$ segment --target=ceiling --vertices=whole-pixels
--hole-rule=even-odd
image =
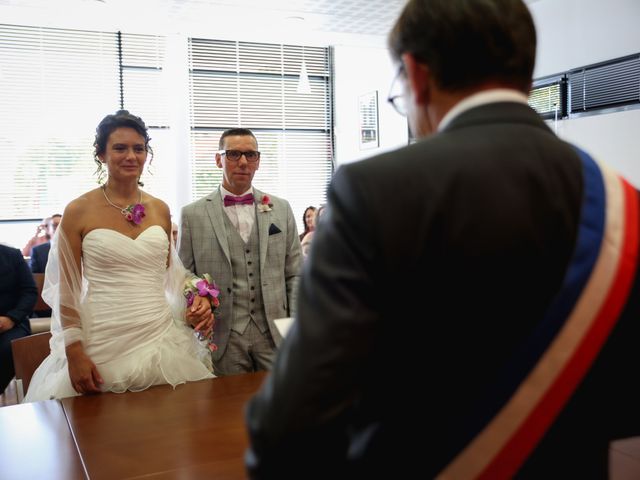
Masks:
[[[0,0],[0,17],[3,23],[28,23],[49,26],[118,29],[125,31],[148,30],[164,33],[171,31],[193,34],[206,34],[211,37],[219,38],[231,35],[238,39],[260,35],[304,38],[321,42],[335,43],[345,36],[385,37],[407,0]]]
[[[407,0],[0,0],[0,19],[4,23],[87,29],[119,30],[131,32],[167,34],[177,33],[223,39],[308,43],[325,45],[347,43],[377,46],[384,46],[387,35]],[[524,0],[529,4],[541,0]]]

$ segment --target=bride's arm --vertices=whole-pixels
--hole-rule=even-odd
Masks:
[[[177,295],[181,296],[187,281],[195,276],[184,267],[178,256],[172,241],[172,225],[170,213],[168,206],[163,202],[155,198],[153,201],[158,203],[153,205],[158,211],[162,218],[161,225],[166,232],[169,244],[169,249],[167,261],[167,271],[168,275],[167,288],[170,292],[170,295]],[[214,316],[211,308],[212,304],[209,298],[196,296],[190,306],[186,308],[184,317],[187,323],[205,336],[209,336],[213,330]]]
[[[82,291],[82,275],[81,268],[83,227],[82,222],[83,204],[87,199],[78,199],[69,204],[65,210],[59,229],[57,251],[58,256],[60,305],[59,314],[66,346],[65,351],[68,362],[68,370],[72,386],[79,393],[96,393],[101,392],[99,386],[103,381],[95,365],[85,352],[82,342],[82,319],[79,308]]]

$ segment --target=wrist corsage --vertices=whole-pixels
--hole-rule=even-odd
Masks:
[[[207,297],[211,305],[212,310],[215,310],[220,304],[218,297],[220,292],[216,285],[209,274],[204,274],[202,278],[194,276],[186,281],[183,293],[187,302],[187,308],[191,307],[196,296]],[[207,341],[209,349],[213,351],[217,350],[217,346],[213,341],[213,330],[209,337],[205,337],[201,332],[197,332],[198,341]]]
[[[204,274],[203,278],[197,277],[193,277],[187,280],[183,291],[184,295],[187,300],[187,307],[190,307],[193,303],[194,299],[196,295],[203,297],[209,297],[212,307],[215,308],[219,306],[219,302],[218,297],[220,292],[216,285],[209,274]]]

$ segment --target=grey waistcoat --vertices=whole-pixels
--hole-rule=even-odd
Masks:
[[[246,245],[226,214],[224,216],[228,234],[228,240],[233,278],[233,300],[231,329],[243,335],[250,321],[254,322],[263,334],[268,329],[261,291],[261,283],[259,259],[259,241],[257,223],[253,227],[248,241]]]

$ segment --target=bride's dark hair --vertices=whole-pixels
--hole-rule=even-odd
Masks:
[[[118,128],[124,127],[133,129],[145,139],[145,150],[150,153],[151,157],[148,164],[150,166],[153,159],[153,151],[149,143],[150,139],[147,128],[143,120],[139,117],[132,114],[126,110],[118,110],[115,114],[111,114],[104,117],[97,127],[94,143],[94,160],[98,166],[95,173],[98,175],[98,181],[100,184],[106,175],[103,164],[99,159],[99,155],[105,152],[108,139],[111,133]],[[140,186],[145,185],[139,180],[137,181]]]

